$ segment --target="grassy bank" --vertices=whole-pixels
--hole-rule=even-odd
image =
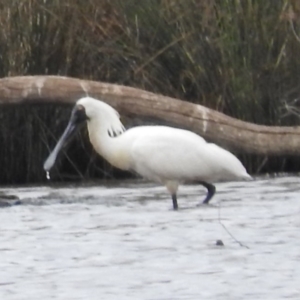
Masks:
[[[88,1],[74,0],[23,0],[19,1],[1,1],[0,6],[0,76],[48,74],[64,75],[123,84],[202,104],[240,119],[265,125],[298,125],[299,121],[297,117],[284,117],[284,104],[298,98],[300,90],[299,84],[300,64],[298,57],[300,45],[296,35],[300,31],[297,1],[181,0],[144,1],[132,0]],[[0,107],[1,129],[0,165],[3,170],[0,177],[1,183],[38,182],[45,179],[41,166],[48,151],[62,131],[69,113],[69,107],[16,107]],[[56,178],[90,178],[115,175],[107,164],[97,158],[86,139],[83,131],[84,142],[79,138],[69,155],[72,163],[63,162]],[[297,158],[248,157],[241,157],[250,171],[300,171],[300,165]]]

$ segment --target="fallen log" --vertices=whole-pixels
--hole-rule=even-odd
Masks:
[[[57,76],[21,76],[0,79],[0,104],[59,103],[73,103],[79,98],[88,95],[102,100],[114,107],[123,115],[131,117],[152,118],[175,124],[195,132],[207,139],[238,153],[246,153],[264,155],[298,155],[300,151],[300,127],[285,127],[256,125],[233,118],[203,106],[156,94],[135,88],[100,82]]]

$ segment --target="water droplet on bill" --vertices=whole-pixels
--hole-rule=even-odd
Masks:
[[[49,181],[50,179],[50,174],[48,170],[46,173],[46,177]]]

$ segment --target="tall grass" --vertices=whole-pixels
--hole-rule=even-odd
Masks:
[[[284,104],[298,98],[300,62],[298,58],[300,43],[297,39],[297,33],[300,29],[297,1],[219,0],[163,0],[159,1],[121,0],[21,0],[21,1],[0,1],[0,76],[48,74],[64,75],[123,84],[202,104],[240,119],[265,125],[298,125],[298,118],[282,117]],[[69,107],[15,106],[0,108],[1,127],[0,132],[0,163],[2,171],[0,177],[2,183],[43,181],[42,163],[48,151],[62,131],[68,117]],[[110,167],[96,157],[82,132],[85,143],[78,137],[77,144],[68,153],[70,160],[63,161],[56,178],[91,178],[112,175]],[[282,159],[271,160],[260,169],[265,158],[247,157],[243,160],[251,170],[274,171],[291,169]],[[293,160],[292,168],[298,170],[297,160]]]

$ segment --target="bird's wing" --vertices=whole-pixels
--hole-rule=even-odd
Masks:
[[[200,137],[196,135],[185,135],[180,133],[171,135],[158,134],[154,136],[147,136],[141,137],[133,143],[131,154],[134,165],[134,170],[143,176],[150,179],[162,181],[171,179],[180,181],[195,180],[201,180],[209,182],[223,180],[230,180],[243,177],[243,175],[248,176],[246,171],[242,164],[234,155],[222,148],[214,144],[207,143]]]
[[[196,143],[184,138],[177,139],[176,137],[157,135],[159,136],[143,137],[139,138],[133,145],[131,153],[135,171],[147,178],[161,181],[170,179],[177,180],[191,180],[197,177],[202,177],[209,176],[211,172],[209,165],[205,159],[201,158],[201,150],[200,146],[201,142]],[[208,144],[202,143],[203,149]]]

